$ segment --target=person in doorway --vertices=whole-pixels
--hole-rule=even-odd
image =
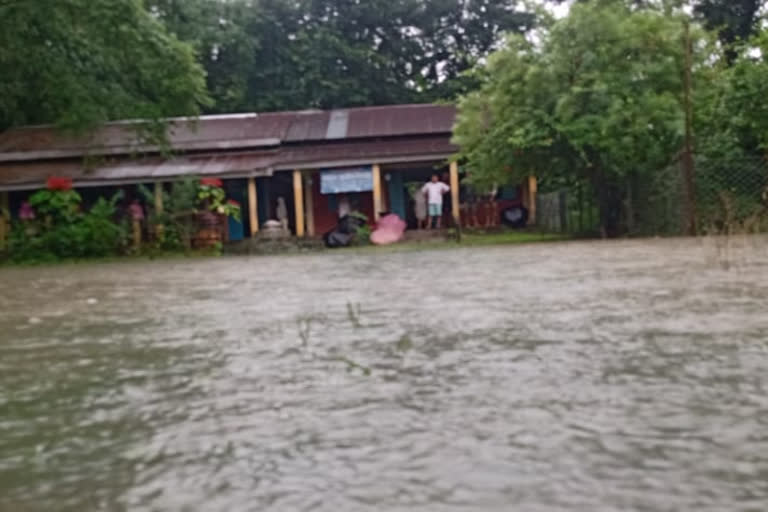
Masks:
[[[350,202],[346,195],[340,199],[338,206],[338,218],[341,219],[351,214],[352,210]]]
[[[450,187],[440,180],[438,175],[434,174],[429,182],[425,184],[421,190],[422,194],[426,196],[428,204],[428,212],[430,219],[430,223],[432,228],[440,229],[442,224],[443,196],[450,191]]]
[[[276,215],[279,222],[280,222],[281,228],[284,232],[288,231],[289,223],[287,206],[284,198],[282,196],[277,199]]]
[[[412,190],[412,197],[414,201],[414,212],[417,223],[417,227],[419,230],[426,229],[428,218],[428,209],[427,198],[424,192],[419,188],[417,187]]]

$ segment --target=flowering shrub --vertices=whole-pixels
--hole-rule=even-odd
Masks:
[[[241,216],[241,208],[239,202],[232,200],[226,200],[226,194],[222,186],[222,180],[213,178],[201,179],[198,195],[202,209],[222,215],[231,216],[240,222]]]
[[[117,254],[125,247],[127,239],[127,229],[122,224],[115,222],[116,205],[122,196],[119,192],[109,201],[102,198],[87,212],[82,212],[80,195],[69,187],[56,185],[52,188],[37,192],[29,200],[30,213],[14,225],[9,242],[11,258],[18,261],[49,261],[67,258],[102,257]],[[35,208],[39,214],[35,216]]]
[[[47,184],[47,189],[38,191],[29,198],[29,206],[41,214],[49,225],[52,222],[72,222],[80,211],[81,197],[79,193],[72,189],[72,181],[68,178],[57,178],[53,177],[48,179]]]
[[[64,191],[72,190],[73,186],[73,182],[71,178],[65,177],[49,177],[46,183],[46,189],[53,191],[55,190]]]

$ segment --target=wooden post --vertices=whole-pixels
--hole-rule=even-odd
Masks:
[[[686,193],[686,231],[688,235],[695,236],[698,231],[697,207],[695,188],[695,169],[693,137],[693,120],[692,83],[692,45],[689,22],[685,20],[684,25],[684,49],[685,61],[683,97],[684,101],[685,124],[684,147],[681,160],[684,184]]]
[[[296,237],[304,237],[305,233],[304,216],[304,209],[303,186],[301,170],[293,170],[293,177],[294,198],[295,214]]]
[[[458,162],[453,161],[450,165],[450,181],[452,213],[455,225],[458,227],[460,223],[460,192],[459,183]]]
[[[537,180],[536,176],[529,176],[527,186],[529,216],[528,225],[536,225],[536,211],[537,207],[536,202],[538,189]]]
[[[374,164],[372,168],[373,184],[373,199],[374,217],[374,221],[378,222],[382,208],[382,198],[381,175],[381,168],[379,164]]]
[[[132,224],[133,244],[134,250],[139,251],[141,247],[142,239],[141,221],[137,219],[133,219]]]
[[[248,205],[249,213],[250,237],[254,237],[259,231],[258,207],[257,190],[255,177],[248,178]]]
[[[155,209],[157,214],[162,214],[164,210],[163,199],[163,184],[160,182],[156,182],[154,188],[154,197]]]
[[[0,250],[6,250],[6,240],[10,230],[10,217],[9,194],[6,190],[0,193]]]
[[[313,202],[313,193],[312,174],[308,173],[304,177],[306,193],[304,194],[305,200],[306,229],[308,236],[315,237],[314,207]]]
[[[156,215],[160,215],[164,212],[163,197],[163,182],[155,182],[154,189],[154,195],[155,211]],[[164,227],[162,223],[158,223],[155,228],[158,241],[162,241],[164,237]]]

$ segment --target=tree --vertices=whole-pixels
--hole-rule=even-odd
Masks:
[[[709,76],[705,87],[700,88],[697,104],[697,129],[700,153],[709,158],[730,159],[763,155],[768,154],[768,66],[768,30],[764,30],[736,49],[736,57],[730,66],[722,68]]]
[[[708,29],[718,32],[720,40],[727,47],[726,54],[729,61],[733,61],[736,57],[738,52],[734,47],[735,43],[745,42],[759,30],[760,10],[766,6],[766,0],[577,0],[577,2],[610,3],[619,2],[635,8],[646,9],[656,9],[668,12],[686,7],[692,8],[693,12],[698,20]],[[562,3],[566,0],[555,0],[556,3]]]
[[[13,126],[38,123],[55,123],[64,128],[83,130],[104,121],[123,118],[142,118],[154,120],[173,115],[195,115],[209,100],[206,92],[204,70],[198,65],[192,48],[167,33],[162,25],[145,10],[140,0],[42,0],[32,1],[0,0],[0,130]]]
[[[534,13],[523,10],[512,0],[369,0],[362,2],[343,0],[253,0],[184,0],[149,0],[151,8],[173,34],[195,46],[208,73],[208,85],[217,104],[210,110],[217,112],[259,111],[388,104],[451,98],[475,84],[463,74],[499,45],[503,31],[525,32],[537,21]]]
[[[728,46],[727,55],[730,62],[737,58],[738,51],[732,47],[735,43],[747,41],[757,30],[760,9],[765,5],[765,0],[696,0],[694,10],[703,21],[706,27],[718,31],[721,41]]]
[[[564,182],[585,181],[591,185],[600,206],[601,226],[607,234],[618,234],[621,229],[622,204],[632,186],[649,178],[650,174],[673,163],[682,145],[684,118],[682,103],[683,44],[681,20],[652,10],[632,10],[621,2],[589,3],[575,5],[568,16],[543,33],[540,43],[534,44],[519,37],[511,38],[506,47],[491,57],[486,73],[487,78],[480,90],[465,97],[460,104],[460,114],[455,131],[456,140],[473,171],[473,179],[484,183],[517,181],[533,172],[546,180]],[[699,56],[700,67],[706,68],[704,57]]]

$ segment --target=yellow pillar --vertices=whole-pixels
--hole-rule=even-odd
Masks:
[[[305,181],[304,185],[306,189],[305,200],[306,224],[306,228],[307,234],[311,237],[315,237],[314,207],[313,202],[313,195],[312,178],[311,174],[304,175]]]
[[[296,237],[304,237],[305,232],[304,217],[304,203],[303,190],[302,175],[299,170],[293,170],[293,177],[294,199],[295,212],[296,232]]]
[[[537,180],[536,176],[529,176],[527,189],[528,197],[529,219],[529,224],[533,226],[536,222],[536,202],[538,189]]]
[[[452,215],[456,226],[458,226],[460,222],[460,204],[458,163],[454,161],[450,165],[450,182],[452,205]]]
[[[132,222],[133,246],[136,251],[140,250],[142,241],[141,221],[135,218]]]
[[[9,194],[6,190],[0,193],[0,250],[4,250],[6,247],[6,241],[10,228],[10,217]]]
[[[160,182],[156,182],[154,188],[154,197],[155,209],[157,214],[162,214],[164,210],[163,201],[163,184]]]
[[[381,168],[379,164],[375,164],[372,169],[373,181],[373,196],[374,218],[375,221],[378,222],[382,208],[382,198],[381,175]]]
[[[255,177],[248,178],[248,206],[249,212],[250,236],[253,237],[259,232],[258,204],[256,182]]]
[[[156,182],[154,188],[154,195],[155,211],[156,215],[160,215],[164,212],[163,197],[163,186],[162,182]],[[164,237],[164,227],[162,223],[158,223],[156,227],[156,235],[158,240],[162,241]]]

